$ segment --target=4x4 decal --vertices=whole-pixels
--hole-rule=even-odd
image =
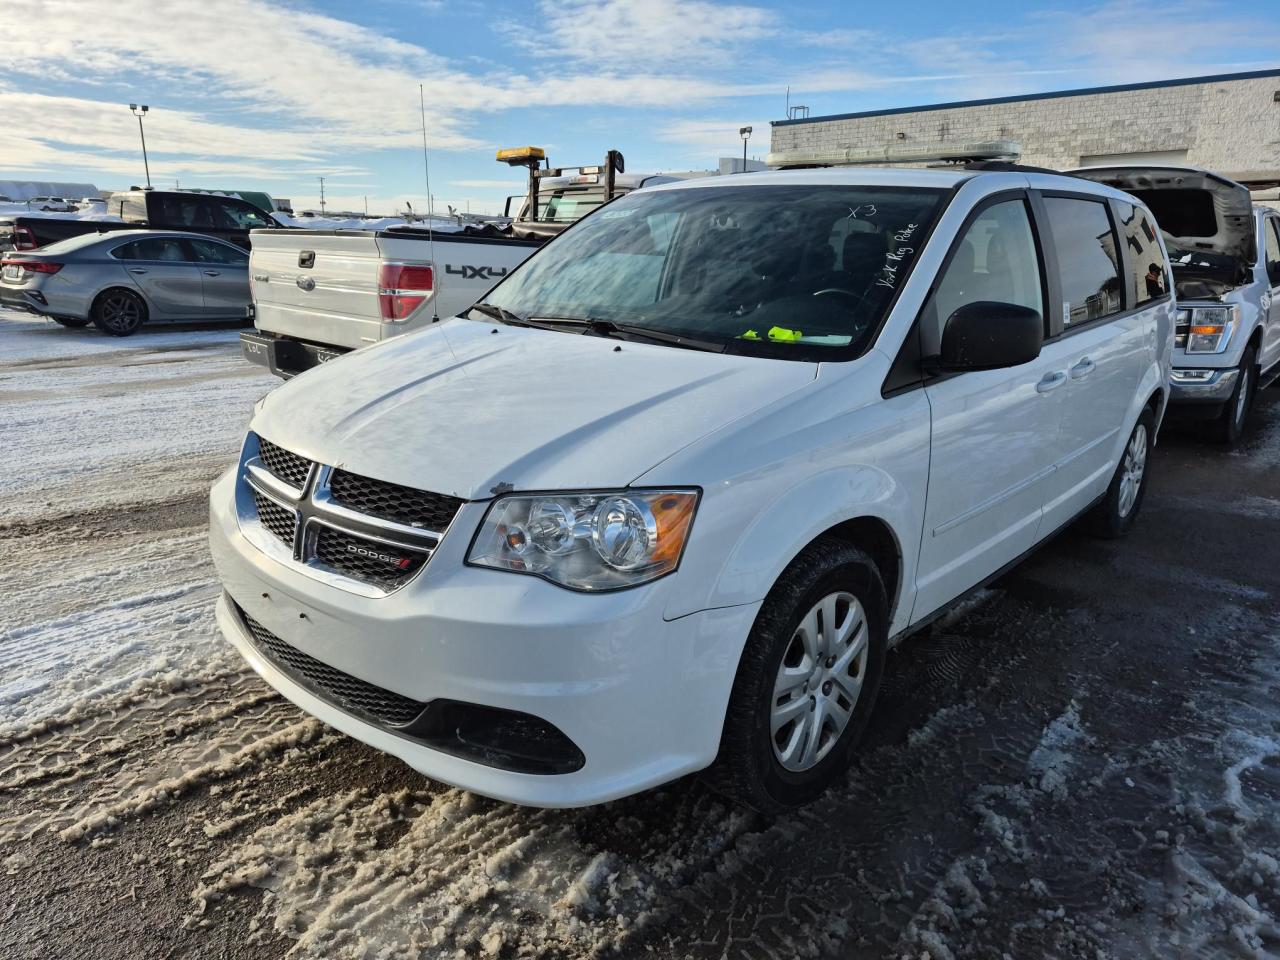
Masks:
[[[489,266],[478,266],[464,265],[457,267],[446,264],[446,273],[460,276],[464,279],[499,279],[506,276],[509,269]]]

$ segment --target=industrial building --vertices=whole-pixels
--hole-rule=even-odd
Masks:
[[[970,142],[1015,141],[1021,145],[1021,163],[1058,169],[1111,164],[1157,164],[1192,165],[1214,170],[1258,190],[1260,198],[1280,184],[1280,69],[1268,70],[927,105],[816,117],[804,116],[805,108],[794,109],[792,118],[772,122],[772,154],[792,152],[892,150],[922,154],[936,147],[941,154]]]

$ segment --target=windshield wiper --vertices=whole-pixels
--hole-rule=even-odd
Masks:
[[[468,308],[468,313],[473,310],[480,312],[489,317],[507,325],[551,330],[555,328],[550,325],[533,320],[495,304],[484,302],[479,302]]]
[[[642,326],[595,318],[553,317],[555,318],[539,318],[540,322],[565,326],[580,327],[584,334],[593,334],[599,336],[642,340],[690,349],[721,353],[725,352],[726,346],[725,342],[704,340]]]

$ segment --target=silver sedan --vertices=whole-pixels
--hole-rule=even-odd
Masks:
[[[131,335],[145,322],[245,318],[250,301],[247,252],[236,246],[202,235],[168,231],[129,231],[80,235],[31,251],[5,253],[0,263],[0,304],[44,315],[67,327],[84,327],[91,322],[104,332],[116,336]]]

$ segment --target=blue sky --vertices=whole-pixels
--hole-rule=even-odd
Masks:
[[[622,150],[632,171],[703,169],[742,150],[737,128],[752,124],[751,155],[763,157],[769,147],[769,121],[785,116],[786,88],[815,115],[1280,66],[1280,29],[1273,1],[1031,4],[997,1],[721,3],[716,0],[370,0],[364,3],[232,0],[26,0],[0,31],[0,178],[75,180],[115,189],[143,181],[137,127],[125,104],[148,102],[147,135],[154,183],[262,190],[292,198],[299,208],[316,204],[322,174],[331,206],[389,211],[425,203],[417,84],[424,84],[435,203],[493,212],[523,179],[493,161],[494,148],[530,143],[546,147],[554,164],[592,163],[610,146]]]

